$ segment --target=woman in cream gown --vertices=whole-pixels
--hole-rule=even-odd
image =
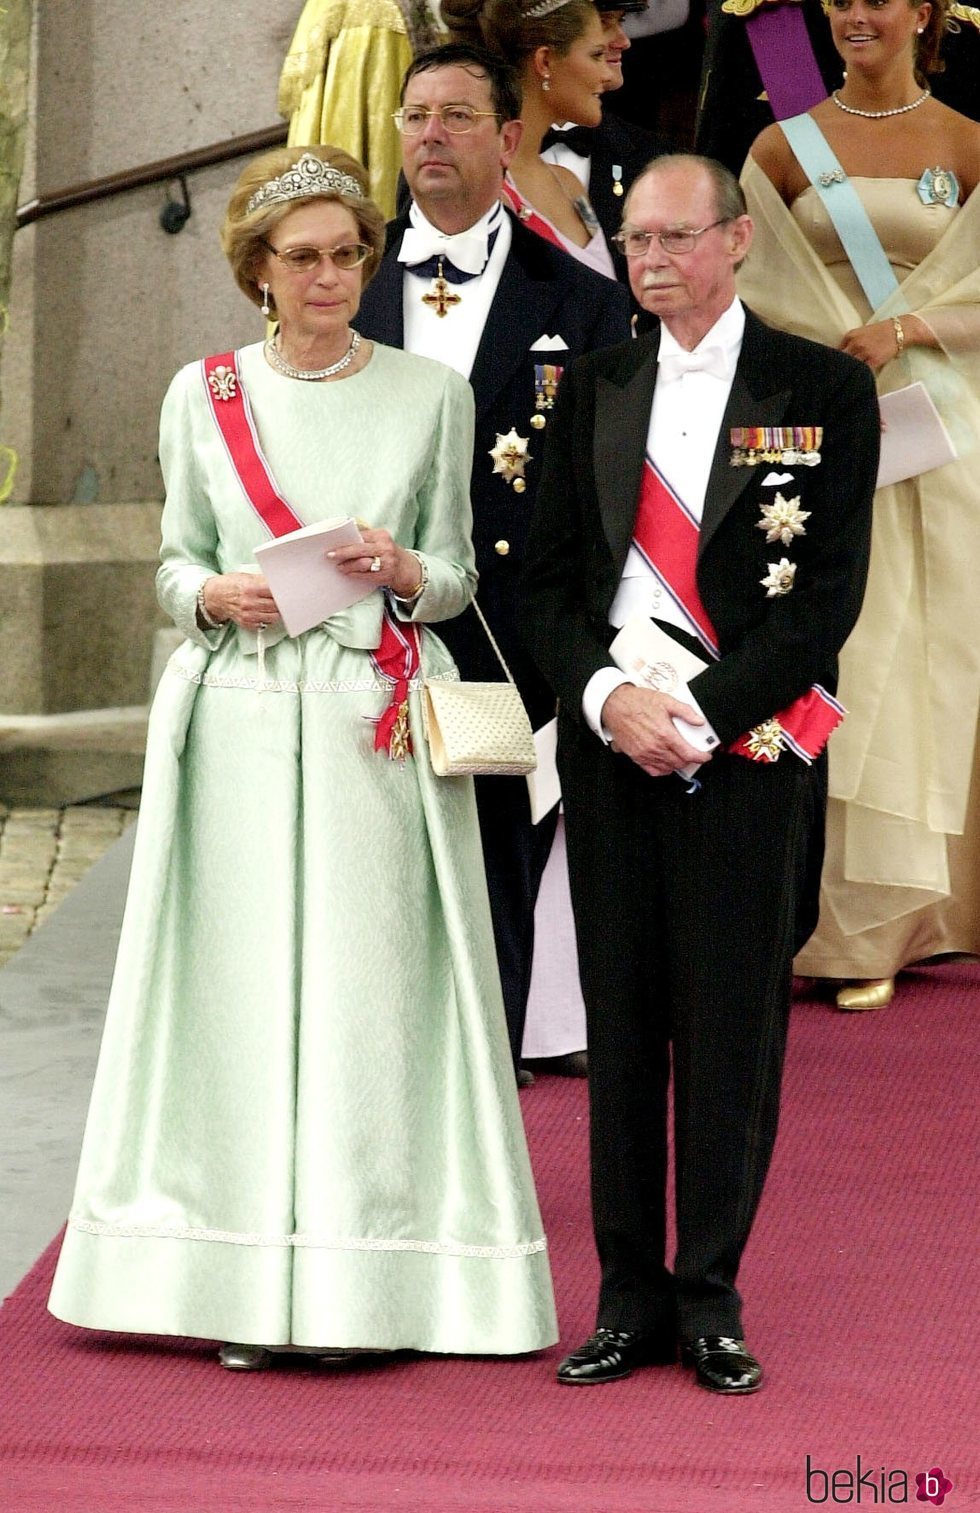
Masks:
[[[738,285],[745,302],[771,323],[848,350],[875,369],[881,395],[921,380],[947,425],[959,460],[877,491],[870,575],[862,616],[842,655],[840,696],[849,713],[830,743],[830,802],[820,924],[797,963],[799,972],[852,983],[837,995],[842,1008],[875,1008],[890,1000],[897,970],[941,952],[980,952],[980,767],[976,751],[980,694],[980,594],[977,590],[980,517],[980,127],[932,99],[924,82],[946,23],[946,3],[911,5],[906,0],[839,0],[830,10],[832,33],[847,70],[843,88],[810,112],[866,210],[900,286],[873,310],[821,201],[777,124],[759,135],[742,176],[756,237]]]

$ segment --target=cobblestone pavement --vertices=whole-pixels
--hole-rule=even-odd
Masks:
[[[77,882],[136,817],[134,808],[127,805],[75,805],[60,809],[9,807],[0,804],[0,968],[35,930],[39,928]]]

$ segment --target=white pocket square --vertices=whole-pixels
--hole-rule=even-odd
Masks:
[[[788,482],[794,481],[792,473],[784,473],[770,472],[762,481],[762,486],[780,486]]]
[[[568,345],[560,335],[550,336],[543,333],[531,346],[529,350],[534,351],[568,351]]]

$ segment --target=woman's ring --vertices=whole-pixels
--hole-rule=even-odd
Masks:
[[[259,622],[256,628],[260,631],[265,631],[268,627],[266,622]]]
[[[381,569],[381,560],[380,556],[376,555],[372,558],[369,570],[373,573],[379,572]]]

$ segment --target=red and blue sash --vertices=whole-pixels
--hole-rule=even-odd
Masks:
[[[247,501],[273,538],[302,527],[304,523],[279,493],[260,444],[249,400],[240,376],[237,351],[206,358],[201,363],[202,380],[214,421]],[[410,680],[417,674],[420,663],[417,627],[399,623],[386,600],[383,613],[380,645],[370,656],[376,672],[392,687],[392,699],[376,724],[375,750],[385,750],[392,758],[411,755],[407,702]]]
[[[717,636],[697,589],[696,570],[700,525],[647,455],[644,466],[633,543],[678,610],[686,630],[699,641],[713,660],[719,659]],[[823,750],[829,736],[845,715],[844,707],[820,685],[814,685],[805,695],[732,743],[728,750],[753,760],[774,761],[787,747],[808,763]]]

